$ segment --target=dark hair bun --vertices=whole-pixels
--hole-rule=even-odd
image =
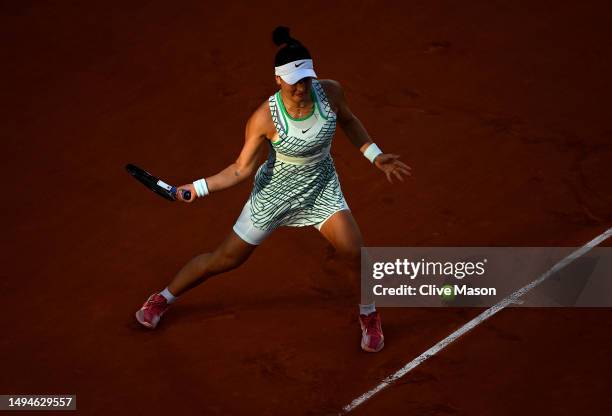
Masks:
[[[278,46],[283,46],[281,45],[297,42],[290,35],[290,29],[286,27],[282,26],[277,26],[274,30],[272,34],[272,38],[274,43]]]
[[[312,59],[310,54],[306,47],[302,45],[299,41],[291,37],[289,31],[289,27],[279,26],[273,30],[272,37],[275,44],[280,47],[276,52],[275,61],[275,66],[277,67],[297,60],[308,59]]]

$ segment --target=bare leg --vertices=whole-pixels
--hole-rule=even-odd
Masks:
[[[245,262],[257,246],[252,245],[245,242],[232,231],[224,241],[213,252],[201,254],[195,257],[185,264],[170,283],[168,288],[173,295],[178,297],[188,290],[200,284],[209,278],[213,276],[236,268]]]
[[[351,285],[358,285],[360,281],[361,253],[361,249],[363,242],[360,230],[354,218],[349,210],[342,210],[332,215],[323,225],[320,231],[323,235],[332,245],[336,252],[336,256],[341,263],[343,270],[349,274]]]
[[[359,228],[350,211],[344,210],[336,213],[326,221],[321,229],[322,233],[325,237],[335,248],[339,258],[341,259],[354,282],[359,282],[361,261],[361,249],[363,242]],[[365,305],[360,305],[360,315],[359,319],[362,332],[361,347],[364,351],[371,352],[379,352],[384,346],[384,336],[382,330],[380,315],[374,310],[374,306],[371,301],[364,300]]]

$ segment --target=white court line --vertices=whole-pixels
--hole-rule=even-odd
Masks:
[[[383,380],[379,385],[357,398],[344,407],[340,415],[345,414],[350,412],[399,379],[428,359],[433,356],[463,335],[512,303],[516,303],[519,298],[560,270],[589,251],[612,235],[612,227],[583,246],[570,254],[556,264],[550,269],[535,280],[513,293],[485,311],[458,329],[397,371]]]

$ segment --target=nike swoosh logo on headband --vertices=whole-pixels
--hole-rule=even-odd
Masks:
[[[312,127],[309,128],[305,130],[302,130],[302,134],[304,134],[309,131]]]
[[[300,66],[306,62],[302,62],[299,64],[295,64],[295,66],[296,68]]]

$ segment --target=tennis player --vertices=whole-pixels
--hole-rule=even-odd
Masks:
[[[185,265],[163,291],[152,294],[136,314],[137,321],[149,328],[155,328],[163,314],[179,296],[213,276],[233,269],[244,263],[257,246],[263,242],[276,228],[283,226],[313,226],[332,244],[347,270],[354,278],[359,279],[362,238],[359,228],[344,198],[330,151],[337,123],[355,147],[393,183],[393,177],[403,182],[403,175],[410,175],[410,168],[399,160],[399,155],[383,153],[370,137],[362,124],[349,108],[340,84],[332,80],[318,80],[309,51],[297,40],[291,37],[288,27],[277,27],[273,32],[273,41],[280,47],[275,56],[275,79],[280,89],[256,109],[247,122],[244,145],[236,161],[215,175],[178,187],[202,198],[221,190],[229,188],[255,175],[253,190],[234,226],[233,230],[215,251],[196,256]],[[362,332],[361,348],[369,352],[378,352],[384,347],[384,340],[380,316],[373,303],[360,305],[359,319]],[[267,160],[259,167],[258,161],[265,148],[269,149]],[[188,200],[178,197],[184,202],[191,203],[195,198]]]

